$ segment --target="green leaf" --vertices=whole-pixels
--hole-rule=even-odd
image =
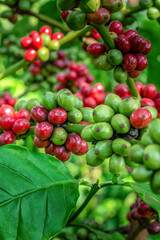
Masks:
[[[63,163],[49,155],[30,152],[28,149],[15,145],[7,145],[0,148],[0,239],[3,240],[7,239],[10,240],[48,240],[60,232],[65,225],[72,211],[76,204],[79,195],[78,190],[78,183],[70,174],[68,170]]]
[[[159,216],[159,221],[160,219],[160,203],[159,205],[160,199],[160,195],[154,194],[149,185],[149,183],[141,183],[131,182],[127,182],[123,185],[126,186],[131,187],[144,201],[145,202],[149,205],[154,209],[156,210]]]

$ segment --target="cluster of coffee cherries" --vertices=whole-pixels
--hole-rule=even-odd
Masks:
[[[5,93],[0,93],[0,107],[4,104],[5,104],[9,105],[13,107],[14,106],[16,102],[16,98],[13,98],[12,95],[8,92],[3,92]]]
[[[37,122],[35,129],[35,134],[34,143],[36,147],[41,148],[45,148],[45,152],[50,155],[54,156],[63,162],[69,160],[72,152],[76,155],[84,155],[88,150],[88,145],[86,141],[81,138],[81,136],[75,133],[71,133],[67,131],[67,123],[73,123],[77,124],[80,123],[83,117],[80,109],[82,108],[83,104],[82,100],[75,96],[67,89],[63,89],[56,94],[51,92],[45,93],[42,99],[42,105],[34,107],[31,111],[31,116],[34,121]]]
[[[105,0],[81,0],[77,1],[69,0],[66,5],[66,0],[57,0],[57,4],[59,8],[61,11],[61,16],[63,21],[65,21],[70,29],[76,31],[80,30],[85,27],[88,23],[94,25],[101,25],[106,24],[109,22],[110,18],[110,13],[117,12],[123,7],[123,1],[121,0],[115,1],[113,2]]]
[[[150,185],[153,192],[160,194],[160,180],[159,182],[160,176],[160,124],[160,119],[154,119],[147,128],[144,129],[141,138],[140,142],[132,146],[129,151],[129,159],[135,164],[132,172],[132,176],[135,181],[140,182],[145,182],[150,181]]]
[[[0,136],[0,146],[8,144],[13,144],[18,136],[21,135],[25,134],[29,129],[30,127],[30,115],[29,111],[25,110],[21,110],[16,113],[13,107],[9,105],[5,104],[3,104],[0,108],[0,130],[2,133]]]
[[[49,60],[50,52],[50,51],[54,51],[59,49],[60,48],[60,44],[59,40],[64,36],[62,33],[58,32],[52,33],[52,29],[48,26],[45,26],[41,27],[40,31],[34,31],[30,32],[29,36],[23,37],[21,40],[21,46],[25,49],[26,49],[24,56],[25,60],[29,61],[30,62],[37,59],[42,61],[45,62]]]
[[[156,234],[160,233],[160,224],[157,219],[158,217],[158,215],[156,211],[151,207],[143,201],[142,200],[138,203],[133,203],[130,208],[130,212],[127,215],[127,219],[131,222],[136,220],[145,230],[146,227],[149,233],[150,234]]]
[[[100,83],[96,83],[96,84],[92,86],[88,83],[86,82],[82,82],[79,87],[79,91],[74,94],[81,99],[82,99],[83,102],[83,106],[86,107],[95,108],[97,105],[104,104],[105,99],[106,95],[104,86]]]

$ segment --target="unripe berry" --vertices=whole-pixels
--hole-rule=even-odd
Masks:
[[[130,51],[131,45],[127,37],[123,35],[119,35],[115,40],[116,47],[120,50],[120,51],[125,53]]]
[[[41,122],[36,125],[35,131],[35,135],[41,140],[46,140],[50,138],[53,131],[53,126],[49,123],[46,121],[45,122]]]
[[[26,133],[30,127],[30,124],[28,120],[24,119],[17,119],[14,123],[12,129],[12,130],[15,134],[20,135]]]
[[[8,131],[4,132],[4,133],[0,135],[0,146],[2,146],[8,144],[13,144],[16,138],[15,137],[15,136],[12,131]]]
[[[32,108],[31,112],[31,116],[34,121],[37,122],[43,122],[47,120],[48,115],[48,111],[42,106],[37,106],[33,108]]]
[[[110,19],[110,13],[107,9],[103,8],[99,8],[98,11],[97,11],[92,14],[87,14],[87,20],[88,20],[90,24],[97,25],[101,25],[105,24],[103,25],[107,24],[107,23]]]
[[[117,21],[114,21],[110,23],[109,26],[109,32],[114,32],[118,35],[121,35],[123,32],[123,26],[121,22]]]
[[[66,121],[67,117],[67,113],[64,109],[60,108],[56,108],[52,110],[51,110],[48,115],[48,121],[53,124],[57,125],[62,124]]]

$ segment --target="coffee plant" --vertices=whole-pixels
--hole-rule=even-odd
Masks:
[[[160,13],[160,0],[139,0],[134,1],[112,0],[50,0],[46,1],[26,0],[0,0],[0,52],[1,56],[0,67],[0,176],[0,240],[125,240],[160,240],[160,96],[159,71],[160,53],[159,49]]]

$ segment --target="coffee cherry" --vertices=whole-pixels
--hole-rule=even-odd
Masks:
[[[43,65],[43,62],[39,60],[35,60],[34,63],[35,66],[40,67]]]
[[[155,85],[153,84],[148,84],[143,88],[142,95],[145,99],[146,98],[155,99],[155,98],[157,94],[157,89]]]
[[[149,205],[144,202],[140,202],[138,205],[138,208],[137,209],[139,214],[146,218],[150,218],[153,214],[153,210]]]
[[[141,95],[142,93],[142,89],[143,91],[144,85],[142,83],[138,82],[136,82],[135,85],[139,94]]]
[[[15,134],[20,135],[26,133],[30,127],[30,124],[28,120],[24,119],[17,119],[14,123],[12,129],[12,130]]]
[[[127,72],[128,76],[132,78],[136,78],[140,75],[141,71],[131,70]]]
[[[60,32],[55,32],[57,33],[52,34],[51,40],[59,40],[63,38],[64,36],[64,34]]]
[[[123,60],[123,56],[121,52],[122,51],[120,51],[117,49],[113,49],[109,51],[108,54],[108,58],[109,62],[113,65],[120,65],[121,64]]]
[[[134,30],[128,30],[124,32],[123,35],[129,39],[129,40],[133,37],[138,35],[138,33]]]
[[[67,81],[66,76],[62,73],[60,73],[56,75],[56,77],[57,81],[63,84],[65,84]]]
[[[55,155],[54,152],[54,146],[55,146],[51,141],[50,143],[45,149],[45,153],[53,156]]]
[[[149,110],[145,108],[140,108],[136,110],[131,114],[130,119],[130,121],[133,127],[134,127],[138,129],[144,128],[145,127],[151,122],[152,118],[151,114]]]
[[[136,68],[137,64],[137,59],[134,55],[129,53],[130,54],[126,54],[124,57],[123,62],[123,68],[127,71],[134,70]]]
[[[28,61],[32,61],[36,58],[37,54],[37,51],[35,49],[31,48],[30,48],[26,50],[24,56],[24,58]]]
[[[115,1],[111,0],[102,0],[101,3],[104,8],[108,9],[111,13],[118,12],[120,11],[123,6],[123,1],[121,0],[113,0]]]
[[[138,71],[142,71],[147,68],[148,62],[148,61],[145,55],[141,54],[137,54],[136,56],[137,60],[137,65],[136,70]]]
[[[156,98],[154,102],[155,102],[155,107],[159,113],[160,111],[160,98]]]
[[[86,77],[88,75],[89,71],[84,64],[79,64],[78,66],[77,73],[79,77]]]
[[[94,43],[90,44],[87,48],[88,55],[89,54],[93,56],[98,56],[103,54],[106,50],[105,46],[103,44],[99,43]]]
[[[128,38],[123,35],[119,35],[115,40],[116,47],[120,50],[120,51],[125,53],[129,51],[131,47],[131,45],[128,39]]]
[[[15,112],[13,107],[9,105],[5,104],[1,106],[0,109],[0,117],[7,116],[9,116],[13,118],[15,117]]]
[[[145,39],[145,46],[143,51],[141,52],[145,55],[146,55],[150,53],[152,48],[151,43],[149,40]]]
[[[123,32],[123,26],[121,22],[117,21],[114,21],[109,24],[109,29],[108,27],[109,31],[110,32],[114,32],[118,35],[121,35]]]
[[[148,232],[151,234],[156,234],[160,233],[160,223],[157,221],[156,221],[149,223],[149,226],[147,228]]]
[[[51,41],[51,37],[48,35],[44,33],[40,35],[42,39],[43,43],[44,46],[48,46],[49,45]]]
[[[36,75],[40,73],[41,72],[41,68],[33,64],[31,64],[29,68],[29,70],[32,75]]]
[[[15,120],[20,119],[27,119],[29,122],[30,118],[30,114],[27,110],[23,109],[24,110],[19,110],[21,111],[17,112],[15,116]]]
[[[44,33],[50,36],[52,35],[52,29],[48,26],[43,26],[42,28],[41,26],[40,32],[39,30],[40,34],[42,34]]]
[[[110,19],[110,13],[107,9],[103,8],[99,8],[98,11],[97,11],[92,14],[87,14],[87,19],[90,24],[97,25],[101,25],[105,24],[103,25],[107,24],[107,23]]]
[[[83,96],[87,96],[92,92],[92,88],[91,87],[88,83],[84,82],[80,85],[80,92],[81,92]]]
[[[13,117],[8,116],[4,116],[0,118],[0,128],[6,131],[9,130],[11,130],[15,120]]]
[[[122,66],[117,66],[114,68],[114,72],[113,76],[116,82],[117,81],[118,83],[122,83],[126,81],[127,77],[127,73],[123,68]]]
[[[84,100],[84,106],[87,107],[95,108],[97,104],[96,100],[92,97],[86,97]]]
[[[86,82],[89,83],[89,84],[94,82],[95,78],[93,75],[88,75],[86,78]]]
[[[49,123],[46,121],[45,122],[41,122],[36,125],[35,131],[35,135],[41,140],[45,140],[49,139],[53,131],[53,126]]]
[[[16,138],[12,131],[7,131],[3,133],[0,135],[0,146],[6,145],[9,144],[13,144],[16,139]]]
[[[47,120],[48,112],[44,107],[41,106],[37,106],[33,108],[32,107],[31,114],[32,119],[36,122],[43,122]]]
[[[34,37],[32,40],[32,46],[33,48],[38,50],[39,48],[43,47],[43,41],[41,36],[36,36],[38,37]]]
[[[36,137],[34,139],[34,145],[39,148],[45,148],[49,146],[50,142],[50,140],[47,140],[43,141]]]
[[[94,38],[96,40],[100,40],[101,38],[101,37],[97,30],[95,29],[93,30],[92,30],[91,34],[92,38]]]
[[[121,84],[117,84],[114,89],[114,93],[121,97],[127,96],[131,96],[131,94],[130,94],[128,86],[126,84],[120,83]]]
[[[80,150],[77,152],[75,154],[80,156],[86,154],[86,153],[88,150],[88,143],[84,140],[82,138],[81,146]]]
[[[22,47],[28,49],[26,48],[30,48],[32,45],[32,38],[30,37],[23,37],[21,40],[21,45]]]
[[[73,9],[66,11],[61,11],[61,17],[64,22],[66,22],[68,15],[73,11],[75,10]]]
[[[67,113],[64,109],[60,108],[54,108],[56,109],[51,110],[48,115],[48,121],[53,124],[57,125],[62,124],[67,120]]]
[[[138,220],[142,218],[142,216],[138,213],[137,208],[135,208],[131,210],[131,218],[135,219],[133,220]]]
[[[144,38],[138,35],[134,36],[130,39],[131,48],[133,52],[138,53],[142,53],[145,48],[145,46],[146,42]]]
[[[81,148],[82,139],[81,138],[78,134],[74,133],[69,133],[71,134],[68,134],[67,140],[65,146],[66,144],[66,149],[67,147],[68,151],[74,152],[73,153],[79,152],[79,151]]]
[[[33,32],[30,32],[29,36],[32,38],[36,37],[40,35],[39,32],[35,31],[31,31]]]
[[[39,57],[41,61],[46,62],[44,61],[48,61],[49,57],[49,49],[45,47],[42,47],[38,49],[38,57]]]
[[[156,8],[156,7],[152,7],[148,9],[147,15],[149,19],[153,20],[159,18],[160,14],[159,9]]]
[[[148,106],[155,107],[155,105],[154,101],[148,98],[143,98],[141,101],[141,107]]]
[[[113,135],[113,130],[110,124],[105,122],[100,122],[95,124],[94,124],[92,128],[92,136],[97,140],[106,140],[110,139]]]
[[[60,161],[64,162],[70,159],[71,153],[70,151],[66,151],[68,150],[63,146],[58,146],[54,145],[54,151],[55,157],[59,159]]]
[[[69,70],[67,74],[66,75],[66,80],[75,81],[77,80],[78,76],[77,77],[77,72],[73,71],[74,70]]]

